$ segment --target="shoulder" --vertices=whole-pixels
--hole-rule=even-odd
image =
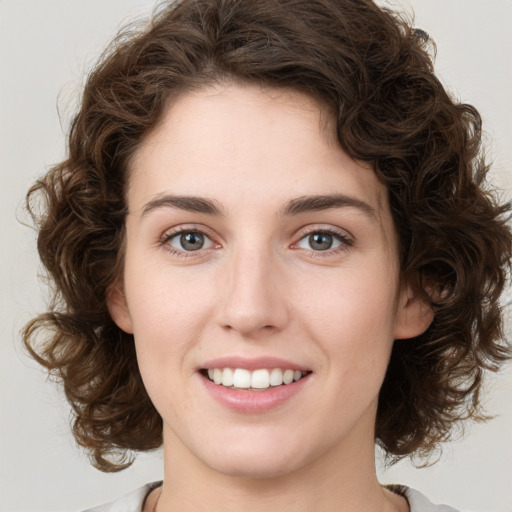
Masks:
[[[394,492],[405,497],[409,503],[410,508],[410,512],[458,512],[455,508],[442,504],[434,504],[424,495],[418,491],[405,486],[389,486],[388,488]]]
[[[82,512],[141,512],[146,498],[150,492],[161,484],[161,482],[153,482],[131,492],[112,502],[85,510]]]

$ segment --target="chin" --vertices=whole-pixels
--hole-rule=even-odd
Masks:
[[[256,461],[238,461],[219,463],[211,466],[212,469],[226,476],[243,479],[254,480],[265,480],[279,478],[291,474],[298,468],[293,465],[283,464],[282,460],[275,464],[272,464],[272,461],[262,460],[264,458],[260,455]]]
[[[239,447],[238,449],[224,450],[222,454],[218,453],[212,454],[203,458],[203,462],[213,470],[219,473],[227,476],[245,479],[269,479],[278,478],[293,473],[306,463],[301,457],[297,457],[297,453],[302,453],[293,449],[293,453],[287,456],[282,449],[276,448],[264,448],[260,446],[259,449],[243,449],[246,447]]]

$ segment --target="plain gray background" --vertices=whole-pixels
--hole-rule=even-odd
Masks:
[[[133,467],[119,474],[107,475],[94,470],[75,446],[69,431],[69,410],[57,387],[47,382],[41,370],[23,354],[18,332],[26,320],[44,308],[44,286],[37,282],[39,266],[35,251],[35,233],[20,224],[16,217],[27,220],[22,208],[24,194],[33,180],[64,156],[64,138],[86,71],[119,27],[136,16],[149,13],[155,4],[155,0],[0,0],[0,258],[2,271],[0,278],[0,512],[71,512],[110,500],[138,486],[162,476],[160,453],[141,455]],[[495,162],[494,180],[508,197],[512,197],[512,0],[403,0],[399,3],[382,0],[383,4],[402,5],[406,11],[416,11],[416,25],[433,35],[438,47],[437,73],[456,97],[476,105],[483,115],[486,131],[493,140],[489,150]],[[430,469],[415,469],[408,463],[402,463],[385,473],[380,469],[383,482],[400,482],[420,489],[435,501],[448,503],[461,509],[487,512],[512,510],[512,370],[510,366],[499,378],[490,380],[487,398],[488,411],[498,416],[491,423],[467,427],[466,438],[446,446],[439,462]]]

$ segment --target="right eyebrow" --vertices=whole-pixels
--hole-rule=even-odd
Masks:
[[[187,211],[219,216],[223,214],[220,208],[212,200],[195,196],[185,196],[165,194],[166,195],[159,195],[144,205],[142,209],[141,218],[158,209],[165,208],[174,208]]]

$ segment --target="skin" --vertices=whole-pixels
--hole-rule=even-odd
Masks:
[[[152,401],[163,418],[165,474],[163,487],[148,498],[146,510],[153,510],[158,497],[158,511],[234,510],[355,511],[409,510],[405,499],[382,488],[376,478],[374,459],[374,429],[378,397],[394,339],[415,337],[428,327],[433,314],[400,279],[397,236],[388,205],[386,190],[370,167],[350,158],[335,141],[329,119],[319,102],[297,92],[229,84],[186,93],[170,104],[157,128],[144,140],[131,163],[126,228],[126,257],[123,277],[110,294],[110,311],[118,326],[134,335],[141,374]],[[206,392],[198,369],[209,359],[237,355],[248,359],[269,355],[286,359],[312,371],[301,390],[278,407],[258,415],[227,410]],[[290,211],[290,203],[306,196],[330,196],[334,194],[350,198],[327,209]],[[167,196],[202,198],[212,202],[218,213],[190,211]],[[197,251],[186,251],[179,230],[205,233],[205,244]],[[314,233],[326,236],[332,249],[318,250],[309,237]]]

